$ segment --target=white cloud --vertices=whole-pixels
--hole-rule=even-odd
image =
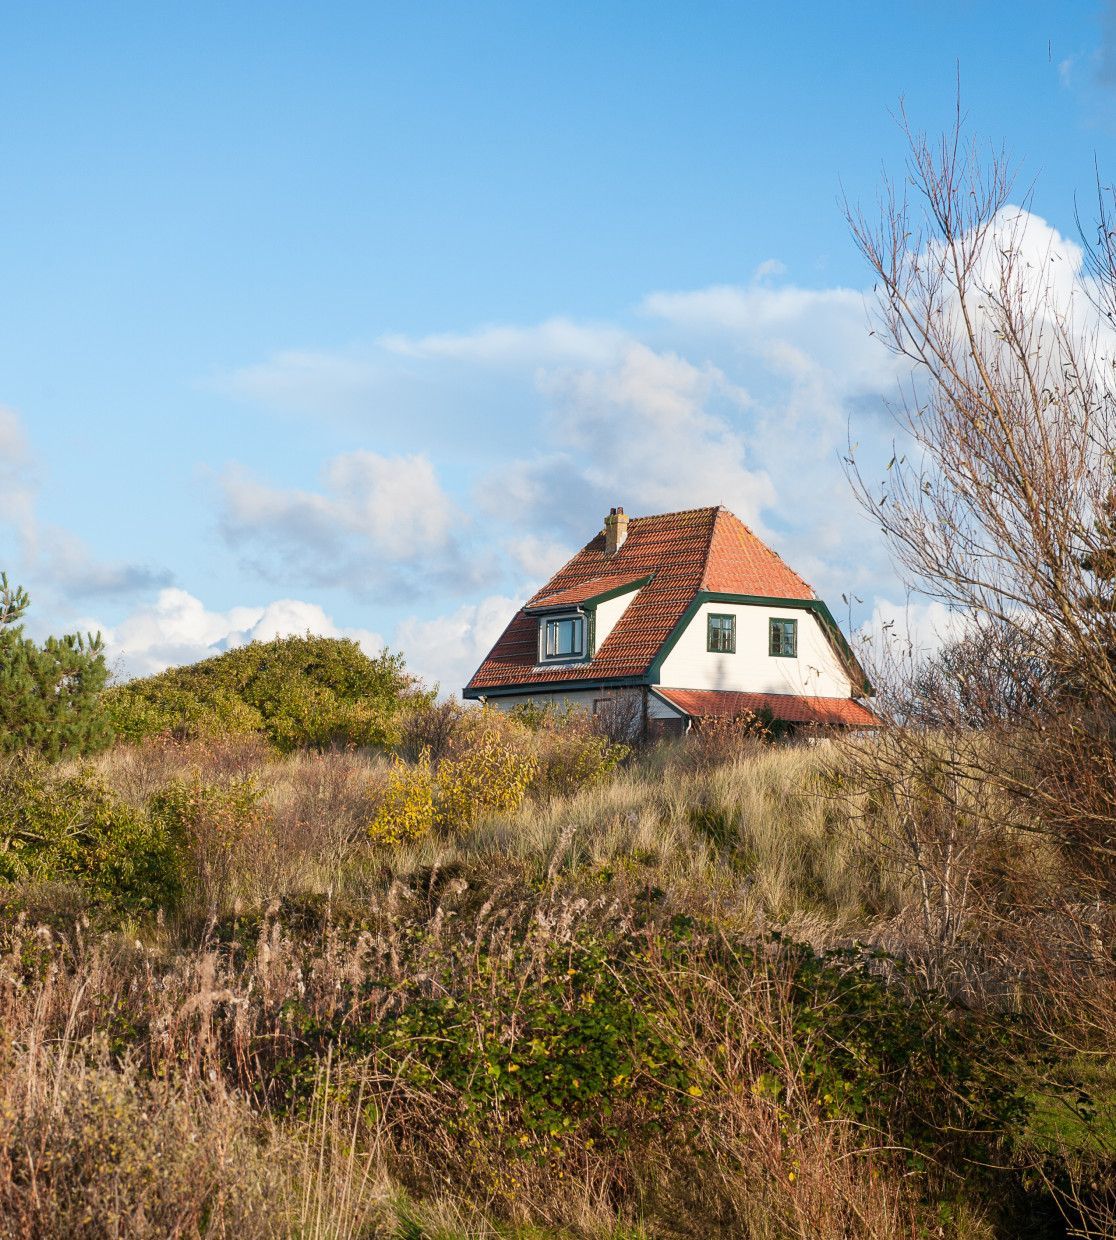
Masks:
[[[195,662],[251,642],[304,634],[355,640],[366,653],[375,658],[387,644],[378,632],[339,624],[317,604],[295,599],[279,599],[262,606],[237,606],[225,611],[210,610],[198,597],[178,588],[161,589],[154,601],[139,608],[111,628],[88,618],[78,623],[78,629],[103,632],[107,658],[117,680],[154,674],[168,667]],[[430,685],[439,683],[444,694],[458,694],[521,604],[521,600],[500,596],[491,596],[439,616],[406,618],[397,625],[390,647],[404,652],[408,669]]]
[[[763,261],[756,267],[753,273],[753,281],[757,283],[784,275],[787,269],[784,263],[777,259],[772,258]]]
[[[946,646],[962,636],[971,622],[965,615],[937,601],[908,601],[899,605],[888,598],[876,598],[874,602],[871,617],[858,629],[857,638],[869,662],[877,662],[886,666],[902,663],[917,663],[938,653]]]
[[[219,390],[273,407],[316,413],[325,410],[357,411],[364,407],[382,375],[373,352],[366,351],[349,353],[306,350],[284,350],[276,353],[262,362],[239,368],[216,379],[212,385]]]
[[[606,365],[615,360],[632,340],[625,330],[609,324],[581,324],[562,318],[553,318],[534,325],[489,325],[470,332],[433,334],[420,337],[392,334],[382,336],[377,343],[390,353],[411,358],[433,358],[484,365],[544,365],[556,363],[575,363],[589,365]]]
[[[264,576],[286,580],[292,578],[320,585],[344,585],[359,594],[391,584],[415,586],[425,582],[449,583],[470,574],[459,540],[468,521],[443,490],[428,459],[420,455],[390,458],[364,451],[338,455],[322,469],[322,491],[274,488],[234,468],[223,476],[221,526],[225,540]]]
[[[605,368],[554,369],[541,373],[538,383],[549,407],[543,419],[544,435],[554,450],[506,465],[493,474],[482,492],[494,508],[515,511],[553,541],[556,530],[579,544],[595,533],[596,520],[616,502],[637,513],[724,503],[758,525],[762,508],[775,497],[766,474],[748,467],[745,439],[729,420],[748,407],[748,396],[714,365],[697,366],[674,353],[658,352],[640,344],[630,344],[616,364]]]
[[[493,595],[473,604],[464,605],[451,613],[429,619],[411,618],[400,623],[395,632],[393,646],[403,652],[409,669],[421,676],[429,684],[438,683],[443,694],[458,694],[522,604],[522,600]]]
[[[0,521],[13,527],[17,536],[26,547],[34,539],[34,492],[30,475],[30,454],[26,436],[19,418],[14,411],[0,405]]]
[[[173,579],[170,571],[128,562],[105,562],[95,558],[85,541],[62,527],[42,522],[37,513],[38,490],[33,457],[20,419],[13,410],[0,406],[0,527],[7,526],[13,531],[17,550],[12,562],[0,564],[0,568],[14,575],[37,594],[38,585],[45,585],[68,599],[127,594],[143,589],[168,584]]]
[[[571,556],[575,548],[568,544],[553,539],[528,534],[508,539],[504,545],[504,551],[511,562],[525,577],[529,588],[533,591],[534,585],[529,584],[548,580]],[[586,532],[583,542],[589,541],[590,533]]]
[[[581,323],[558,317],[535,324],[490,324],[470,331],[434,333],[419,336],[388,332],[365,346],[338,351],[301,349],[282,350],[261,361],[215,377],[209,385],[222,392],[272,408],[318,417],[331,415],[375,426],[384,434],[402,416],[420,411],[426,423],[446,428],[435,390],[459,399],[463,373],[472,372],[475,387],[484,389],[480,376],[497,377],[504,389],[516,370],[529,379],[538,366],[557,364],[605,365],[614,360],[633,337],[623,328],[608,323]],[[484,402],[488,406],[495,392],[487,387]]]
[[[200,599],[178,588],[161,589],[154,603],[139,608],[115,626],[107,627],[89,619],[78,627],[103,633],[106,644],[106,657],[117,679],[154,674],[170,666],[198,661],[255,640],[264,641],[277,637],[309,633],[320,636],[352,638],[371,656],[377,655],[385,644],[379,635],[366,629],[339,627],[319,605],[292,599],[280,599],[262,607],[240,606],[224,612],[208,610]]]

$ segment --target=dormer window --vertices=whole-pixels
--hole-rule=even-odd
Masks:
[[[540,625],[540,654],[543,661],[575,660],[583,658],[585,653],[585,617],[579,613],[545,618]]]

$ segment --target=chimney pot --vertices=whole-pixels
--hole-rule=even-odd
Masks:
[[[613,507],[604,522],[605,550],[606,555],[614,555],[620,548],[626,539],[629,520],[622,507]]]

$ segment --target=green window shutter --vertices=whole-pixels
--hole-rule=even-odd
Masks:
[[[735,653],[736,645],[736,616],[729,614],[709,614],[707,622],[707,648],[708,652],[725,653]]]

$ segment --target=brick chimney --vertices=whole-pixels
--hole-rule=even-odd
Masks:
[[[629,518],[622,507],[613,507],[604,521],[605,551],[606,555],[614,555],[626,541]]]

